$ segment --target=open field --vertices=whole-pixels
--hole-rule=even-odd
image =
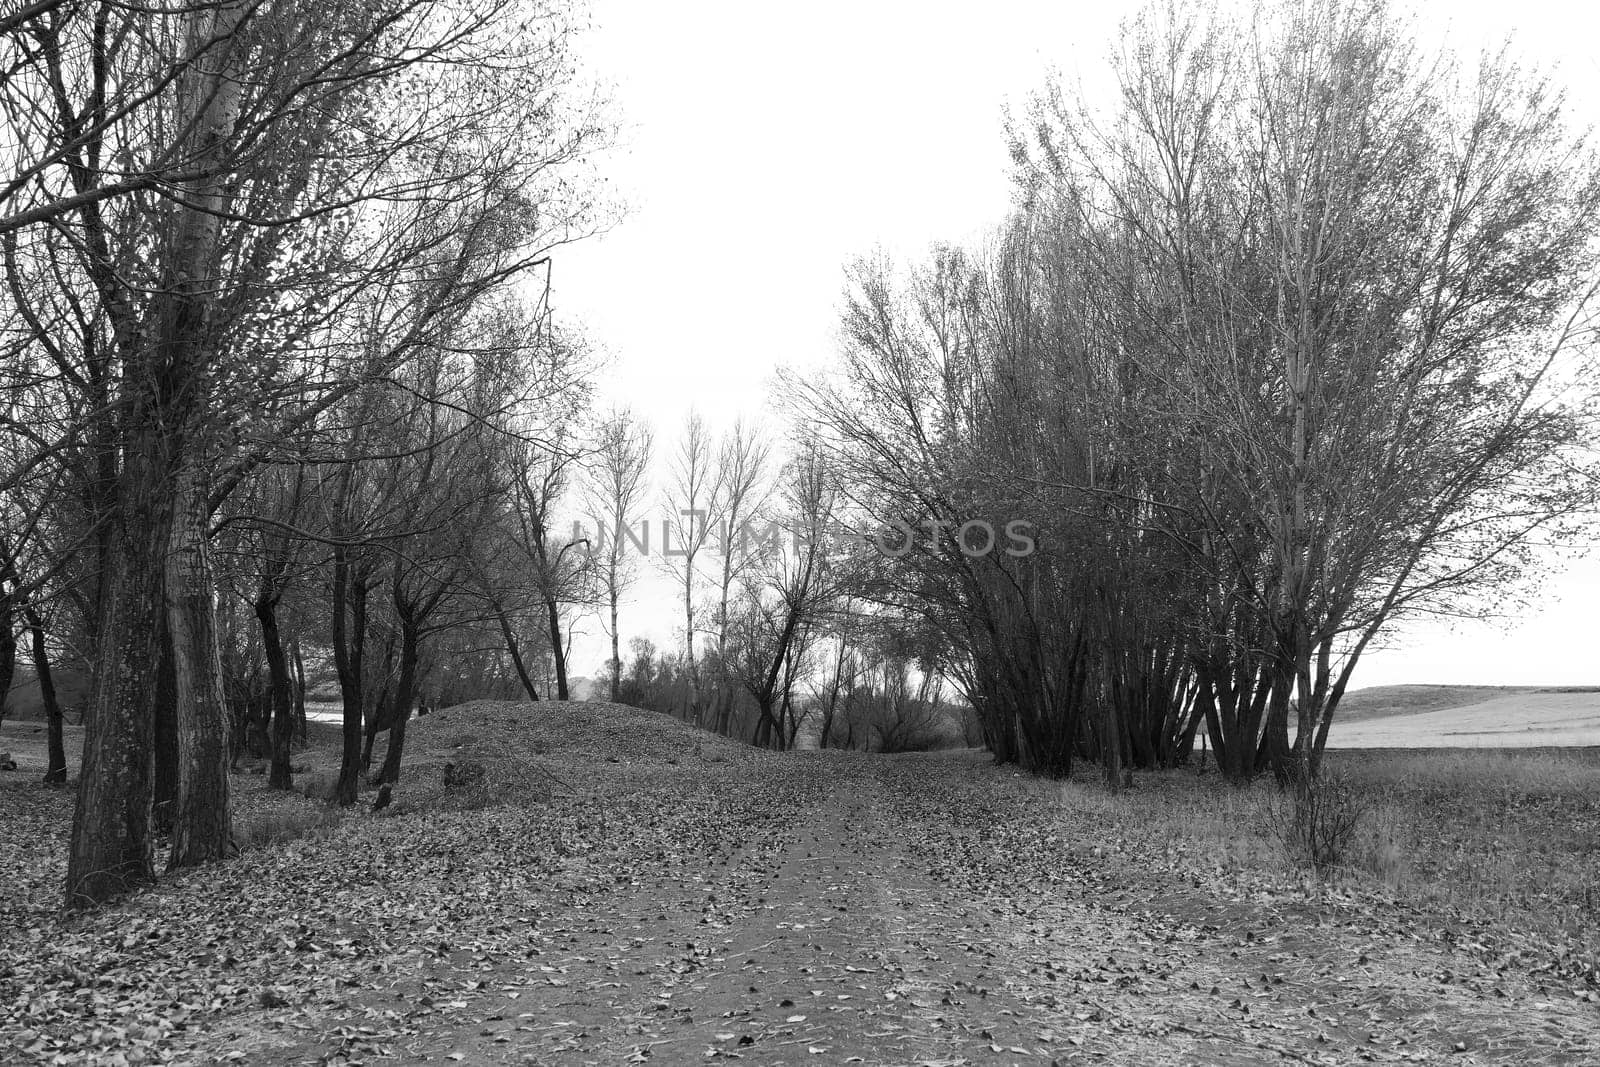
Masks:
[[[1475,704],[1500,697],[1540,691],[1535,687],[1470,686],[1409,684],[1372,687],[1350,691],[1345,694],[1339,706],[1339,721],[1346,723],[1402,715],[1407,715]]]
[[[0,784],[23,779],[33,779],[42,776],[48,765],[48,755],[46,729],[44,722],[8,720],[0,726],[0,752],[10,752],[19,769],[0,779]],[[82,726],[63,725],[63,740],[69,767],[75,771],[81,756],[84,732]]]
[[[1135,789],[1109,796],[1090,770],[1065,784],[1023,777],[973,751],[908,756],[760,752],[650,713],[610,705],[478,703],[443,711],[413,724],[411,759],[389,810],[337,813],[300,794],[269,793],[258,775],[235,775],[241,858],[177,876],[116,906],[72,919],[56,914],[72,795],[8,775],[0,786],[0,867],[18,875],[0,888],[0,1060],[82,1063],[239,1060],[265,1064],[404,1062],[452,1057],[471,1063],[753,1062],[885,1064],[1395,1062],[1449,1057],[1455,1063],[1593,1062],[1599,1059],[1600,761],[1588,752],[1336,753],[1331,768],[1353,780],[1368,812],[1344,866],[1319,882],[1288,863],[1273,824],[1283,800],[1267,782],[1242,790],[1195,771],[1137,777]],[[300,783],[314,797],[331,783],[337,732],[314,723]],[[469,789],[444,785],[446,763],[475,777]]]
[[[1490,687],[1402,686],[1354,692],[1346,698],[1329,733],[1328,746],[1346,748],[1523,748],[1600,746],[1600,689],[1502,689]]]

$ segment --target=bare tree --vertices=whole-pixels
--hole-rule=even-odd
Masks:
[[[596,524],[598,564],[609,616],[608,632],[611,645],[610,672],[610,700],[618,701],[622,674],[620,650],[619,602],[636,574],[635,559],[628,547],[646,497],[653,444],[652,430],[625,410],[614,413],[601,424],[588,483],[587,494],[592,518]]]
[[[515,465],[513,490],[515,502],[511,540],[520,559],[529,569],[533,590],[546,621],[549,652],[554,666],[556,700],[570,700],[564,616],[572,607],[593,602],[593,556],[586,538],[563,538],[555,526],[555,510],[566,491],[579,453],[566,445],[564,435],[557,434],[551,448],[525,451]]]
[[[666,498],[669,514],[662,529],[661,562],[680,587],[684,619],[684,657],[689,680],[688,713],[697,717],[699,713],[701,679],[695,651],[696,621],[696,599],[703,579],[700,569],[704,552],[710,542],[714,520],[723,502],[724,488],[720,481],[711,436],[701,417],[691,411],[677,449],[669,462]]]
[[[839,595],[850,568],[835,539],[833,524],[839,490],[820,450],[803,442],[799,455],[788,464],[784,500],[788,530],[775,541],[760,545],[760,566],[750,564],[732,641],[731,671],[756,703],[758,715],[754,743],[786,749],[792,745],[801,723],[802,711],[795,698],[795,685],[804,672],[806,655],[815,639],[818,621]]]

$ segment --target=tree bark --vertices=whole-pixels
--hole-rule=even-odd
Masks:
[[[197,481],[192,475],[182,480],[182,490],[174,495],[174,511],[173,550],[168,556],[167,610],[173,654],[179,757],[179,801],[169,866],[175,868],[197,865],[226,857],[233,848],[228,767],[230,726],[221,682],[222,670],[214,604],[215,586],[208,535],[210,515]]]
[[[166,542],[149,470],[155,457],[142,454],[150,445],[146,440],[130,451],[123,477],[123,489],[146,488],[147,494],[123,492],[114,536],[104,557],[97,654],[91,696],[85,718],[84,756],[73,822],[64,895],[68,908],[91,907],[155,879],[151,830],[153,733],[152,700],[157,666],[160,593],[157,546]]]
[[[164,611],[159,621],[159,660],[153,706],[154,724],[153,818],[156,832],[171,835],[177,814],[179,791],[179,746],[177,722],[175,665],[169,629]]]

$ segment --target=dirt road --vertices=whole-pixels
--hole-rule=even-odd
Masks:
[[[211,1035],[250,1062],[458,1061],[468,1063],[697,1063],[727,1059],[763,1064],[1255,1063],[1443,1060],[1458,1063],[1600,1062],[1600,1012],[1563,989],[1511,971],[1438,930],[1362,909],[1217,900],[1137,853],[1098,855],[1095,837],[1045,784],[1018,779],[975,755],[873,757],[831,754],[796,755],[774,765],[751,804],[747,830],[700,846],[699,862],[637,865],[595,854],[573,860],[535,897],[491,902],[526,931],[494,952],[420,952],[415,968],[398,968],[345,1003]],[[660,855],[682,845],[664,816]],[[762,804],[793,809],[784,819],[763,820]],[[694,798],[661,796],[659,805],[693,805]]]

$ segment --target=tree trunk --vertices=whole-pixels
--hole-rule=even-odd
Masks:
[[[370,769],[373,750],[377,733],[387,729],[390,724],[390,678],[392,674],[394,655],[395,634],[391,629],[386,636],[380,678],[382,679],[375,695],[368,698],[366,692],[368,687],[364,686],[364,699],[369,699],[369,706],[364,710],[365,732],[361,761],[362,771]]]
[[[557,682],[557,699],[563,701],[570,700],[565,651],[562,643],[559,608],[557,601],[553,598],[546,598],[551,643]]]
[[[503,610],[497,610],[497,618],[505,644],[520,682],[529,700],[537,703],[539,698],[535,685],[530,676],[520,650],[519,644],[510,623],[508,614]]]
[[[154,879],[151,827],[153,734],[152,701],[158,658],[158,618],[160,610],[159,546],[164,545],[163,517],[149,473],[153,458],[148,439],[129,452],[123,479],[122,506],[112,521],[118,527],[104,559],[94,681],[85,717],[84,755],[73,821],[64,896],[68,908],[91,907]]]
[[[685,562],[686,574],[683,599],[686,619],[685,644],[688,677],[690,685],[690,704],[698,710],[699,700],[699,672],[694,648],[695,616],[692,594],[693,558],[691,555]]]
[[[376,780],[377,784],[394,783],[399,779],[407,725],[415,695],[416,670],[419,657],[417,623],[401,616],[401,639],[402,643],[400,673],[394,696],[385,761]]]
[[[362,757],[363,710],[362,677],[366,616],[364,583],[358,578],[353,580],[347,551],[342,545],[334,549],[332,596],[332,641],[335,666],[341,692],[343,750],[341,768],[334,799],[339,806],[351,806],[357,798],[363,766]],[[347,608],[350,618],[347,627]]]
[[[159,660],[153,708],[154,724],[153,818],[156,832],[170,835],[174,829],[178,806],[180,769],[175,668],[171,640],[165,612],[162,612],[159,624]]]
[[[268,788],[287,790],[292,788],[291,747],[294,726],[292,685],[287,658],[277,618],[279,595],[273,577],[264,574],[254,605],[254,612],[260,626],[269,676],[269,706],[271,710],[271,757]]]
[[[241,748],[252,760],[270,759],[271,749],[270,729],[271,719],[270,687],[265,693],[258,684],[260,676],[260,663],[265,654],[259,648],[259,626],[248,630],[239,674],[248,681],[241,719],[245,734]]]
[[[190,152],[200,176],[186,183],[156,301],[157,345],[151,354],[158,396],[169,410],[157,406],[155,428],[171,441],[168,494],[171,513],[166,540],[152,542],[156,551],[166,550],[166,612],[172,639],[180,764],[178,812],[169,866],[177,868],[224,858],[232,847],[228,768],[229,732],[215,613],[215,585],[208,542],[210,511],[198,460],[205,445],[213,380],[211,341],[217,289],[221,217],[228,201],[230,178],[227,153],[241,111],[242,85],[237,73],[246,49],[237,32],[247,5],[235,0],[195,11],[186,32],[190,42],[221,41],[206,63],[194,66],[182,83],[181,129],[191,130]]]
[[[179,803],[169,866],[173,868],[197,865],[226,857],[233,847],[229,787],[229,724],[222,684],[222,670],[214,604],[215,590],[208,535],[210,515],[196,478],[183,478],[181,492],[174,494],[173,551],[168,555],[167,610],[172,639],[179,750]]]
[[[25,618],[31,634],[32,661],[39,686],[47,721],[48,737],[48,765],[43,781],[47,784],[64,784],[68,777],[63,732],[63,716],[54,684],[42,620],[35,609],[30,606],[25,609]]]
[[[819,729],[819,739],[818,748],[824,750],[830,747],[830,741],[833,730],[839,695],[839,687],[836,681],[830,688],[826,701],[823,705],[821,722]]]
[[[618,628],[618,591],[613,578],[609,593],[610,628],[611,648],[611,671],[610,702],[617,703],[619,698],[621,676],[620,639]]]
[[[0,723],[4,722],[8,710],[9,695],[14,677],[17,646],[14,625],[16,610],[16,599],[10,585],[16,579],[9,558],[0,574]]]
[[[306,710],[306,690],[305,671],[299,634],[297,631],[290,646],[293,670],[294,688],[294,722],[299,731],[302,744],[308,743],[308,720]]]
[[[762,698],[759,694],[757,698],[758,708],[758,716],[752,740],[753,747],[764,748],[770,747],[773,734],[773,716],[771,708],[771,697]]]

